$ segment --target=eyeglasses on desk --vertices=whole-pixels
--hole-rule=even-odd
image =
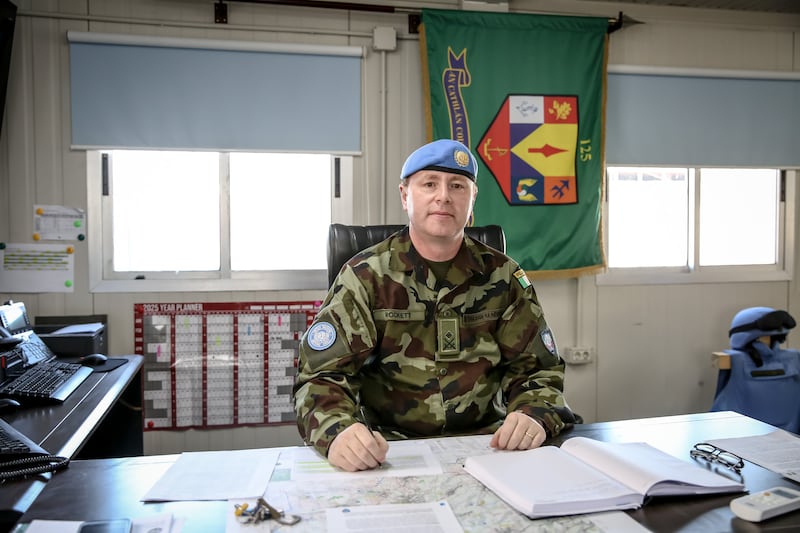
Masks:
[[[741,470],[744,466],[744,460],[740,457],[730,452],[728,452],[708,443],[703,442],[695,444],[693,449],[690,452],[691,457],[695,459],[701,459],[712,463],[716,463],[732,470],[737,474],[741,474]]]

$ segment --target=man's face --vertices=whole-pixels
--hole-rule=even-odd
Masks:
[[[477,186],[469,179],[463,175],[431,170],[422,170],[410,176],[405,184],[401,183],[400,190],[403,208],[408,214],[410,224],[419,235],[436,238],[460,236],[472,212],[474,201],[477,194]]]

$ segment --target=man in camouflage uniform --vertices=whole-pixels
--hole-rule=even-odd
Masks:
[[[439,140],[421,147],[409,156],[401,172],[400,197],[410,225],[386,240],[356,255],[342,268],[311,327],[302,338],[294,399],[301,437],[328,458],[332,465],[351,471],[373,468],[383,463],[388,449],[387,439],[494,432],[490,445],[499,449],[527,449],[536,447],[575,420],[563,397],[564,366],[532,285],[517,263],[504,254],[464,235],[464,228],[471,215],[476,193],[477,162],[466,146],[454,140]]]

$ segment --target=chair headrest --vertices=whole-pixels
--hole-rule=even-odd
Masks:
[[[344,264],[357,253],[371,246],[380,242],[405,227],[404,225],[377,225],[367,226],[336,224],[330,224],[327,254],[328,272],[328,282],[330,287]],[[505,253],[505,235],[500,225],[488,225],[477,227],[465,227],[465,233],[471,238],[482,242],[500,251]]]

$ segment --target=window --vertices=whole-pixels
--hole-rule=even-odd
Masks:
[[[326,249],[329,224],[335,220],[350,223],[345,203],[332,192],[336,186],[340,197],[343,182],[351,183],[352,159],[319,154],[115,150],[89,153],[89,215],[95,252],[90,253],[93,291],[117,290],[154,291],[250,289],[254,290],[326,288]]]
[[[612,268],[675,266],[687,265],[688,260],[689,186],[689,169],[663,169],[609,168],[607,172],[609,246],[608,265]]]
[[[787,213],[793,213],[795,171],[769,169],[635,167],[607,167],[605,209],[608,272],[598,277],[600,283],[650,282],[743,281],[767,279],[788,279],[791,268],[791,247],[784,244],[792,241],[792,227],[786,224]]]
[[[701,176],[700,189],[702,222],[699,234],[700,249],[699,262],[702,266],[746,265],[776,265],[779,259],[780,233],[779,207],[781,200],[781,176],[779,171],[772,169],[761,170],[757,169],[732,170],[728,169],[703,169]]]

